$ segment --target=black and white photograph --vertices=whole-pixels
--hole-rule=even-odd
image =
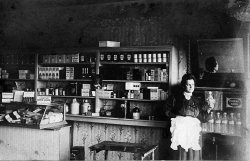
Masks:
[[[167,160],[171,161],[182,160],[205,161],[249,161],[250,153],[250,0],[245,0],[0,0],[0,161],[110,161]]]

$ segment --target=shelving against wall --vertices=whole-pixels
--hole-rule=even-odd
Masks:
[[[99,112],[101,116],[128,119],[155,121],[162,121],[165,119],[164,112],[164,102],[171,92],[170,87],[177,83],[178,67],[177,59],[175,49],[170,46],[161,47],[142,47],[116,48],[104,49],[100,50],[100,74],[102,81],[102,89],[97,90],[96,101],[96,112]],[[140,116],[132,111],[136,109]]]
[[[16,54],[6,54],[1,54],[2,70],[9,65],[13,68],[10,72],[9,76],[5,78],[3,73],[4,81],[8,81],[23,80],[32,84],[32,89],[35,93],[35,100],[38,102],[56,102],[65,103],[67,116],[67,120],[86,120],[86,116],[97,116],[106,118],[110,123],[117,119],[123,120],[120,124],[131,124],[129,120],[134,120],[132,112],[134,107],[138,107],[140,112],[140,117],[136,119],[138,126],[148,126],[151,122],[160,127],[165,127],[164,102],[171,93],[171,87],[177,83],[178,77],[178,62],[176,49],[172,46],[151,46],[149,47],[130,47],[108,48],[74,49],[46,51],[37,51],[31,52],[33,56],[21,56],[17,58]],[[86,113],[79,105],[76,113],[72,113],[71,106],[73,100],[82,105],[87,102],[89,106]],[[18,69],[23,70],[30,70],[25,74],[17,74]],[[12,92],[13,84],[7,92]],[[9,59],[9,55],[12,59],[7,62],[5,60]],[[88,119],[94,121],[98,120]]]
[[[61,51],[38,53],[37,56],[38,63],[37,66],[37,79],[36,83],[37,95],[37,99],[42,99],[47,96],[51,97],[52,101],[58,101],[66,103],[67,107],[71,103],[73,99],[80,103],[85,101],[89,102],[93,110],[95,106],[95,88],[93,82],[95,78],[97,69],[96,66],[96,59],[97,51],[73,50],[71,51]],[[78,115],[82,114],[83,112],[79,110]],[[69,113],[72,111],[68,108],[67,112]]]
[[[7,51],[2,51],[0,55],[0,80],[2,87],[1,91],[10,92],[13,90],[23,90],[34,91],[35,73],[35,54],[32,53],[27,51],[28,52],[24,51],[23,52],[19,51],[5,50]]]
[[[214,107],[209,116],[208,122],[202,124],[202,144],[204,145],[202,150],[203,152],[203,159],[208,160],[238,160],[244,156],[244,150],[243,150],[246,146],[246,141],[245,139],[247,134],[246,121],[246,91],[241,89],[220,88],[202,87],[197,87],[195,94],[199,95],[204,99],[214,99]]]

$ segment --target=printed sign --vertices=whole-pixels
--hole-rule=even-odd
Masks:
[[[242,106],[242,98],[234,98],[226,97],[226,107],[229,108],[241,108]]]
[[[51,96],[37,96],[36,101],[37,99],[37,104],[50,104],[51,102]]]

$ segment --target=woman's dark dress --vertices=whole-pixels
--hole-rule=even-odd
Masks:
[[[170,129],[171,123],[171,118],[175,118],[177,116],[190,116],[198,119],[202,122],[206,122],[208,118],[209,113],[208,115],[207,109],[209,108],[208,104],[204,101],[203,102],[200,98],[193,96],[188,100],[185,97],[183,93],[182,91],[181,93],[174,95],[170,96],[168,100],[167,101],[166,113],[169,119],[168,128]],[[189,159],[193,160],[198,155],[199,160],[199,152],[191,150],[191,148],[187,153],[183,148],[179,148],[179,153],[174,157],[179,157],[177,158],[172,158],[175,159],[185,159],[183,160]],[[171,136],[170,130],[169,131],[169,135]]]

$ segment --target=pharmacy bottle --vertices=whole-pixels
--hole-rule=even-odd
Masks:
[[[79,115],[80,109],[80,104],[78,103],[76,98],[74,98],[70,106],[71,114]]]
[[[134,108],[132,110],[133,119],[140,119],[140,110],[138,106],[134,106]]]

